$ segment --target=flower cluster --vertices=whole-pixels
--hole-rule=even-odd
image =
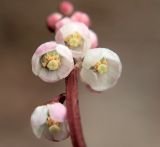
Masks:
[[[32,70],[35,75],[40,77],[44,82],[52,83],[67,77],[75,67],[79,67],[81,81],[85,83],[88,87],[94,91],[100,92],[110,88],[114,86],[119,78],[121,73],[122,67],[121,62],[118,55],[109,49],[103,48],[98,47],[98,39],[96,33],[92,30],[90,30],[91,21],[89,17],[86,13],[78,11],[73,12],[74,8],[71,3],[65,1],[60,4],[60,12],[55,12],[47,18],[47,25],[50,30],[55,32],[55,41],[51,41],[43,44],[38,47],[34,54],[32,58]],[[37,107],[34,111],[31,118],[31,122],[34,134],[39,138],[42,134],[48,138],[55,141],[59,141],[65,139],[69,134],[65,123],[66,121],[66,111],[65,106],[59,103],[55,103]]]

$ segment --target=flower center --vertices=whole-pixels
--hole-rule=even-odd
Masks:
[[[47,121],[46,123],[49,129],[49,132],[52,133],[57,133],[61,130],[60,126],[60,122],[57,122],[51,119],[50,116],[48,116]]]
[[[42,67],[43,67],[49,70],[54,71],[58,70],[60,68],[61,64],[60,56],[56,51],[53,51],[49,52],[43,55],[40,60],[41,62]]]
[[[92,70],[101,74],[104,74],[108,72],[108,63],[107,59],[103,58],[101,60],[97,62],[94,66],[91,67]]]
[[[75,49],[82,46],[84,42],[84,40],[80,34],[76,32],[77,33],[74,33],[68,36],[64,39],[65,45],[72,49]]]

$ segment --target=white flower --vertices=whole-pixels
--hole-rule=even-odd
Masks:
[[[42,135],[46,137],[48,139],[54,141],[60,141],[66,139],[69,135],[69,133],[66,122],[66,110],[65,106],[60,103],[55,103],[51,104],[40,106],[37,107],[32,114],[31,119],[31,124],[33,132],[37,138],[41,138]]]
[[[61,27],[56,33],[55,39],[57,43],[59,43],[67,46],[72,50],[73,56],[74,57],[76,58],[83,57],[86,51],[91,48],[91,44],[90,35],[89,29],[83,23],[75,22],[70,22]]]
[[[104,48],[97,48],[88,51],[85,56],[82,64],[82,68],[80,74],[82,81],[91,87],[93,90],[98,91],[103,91],[114,86],[119,78],[121,74],[122,66],[118,55],[112,51],[108,49]]]
[[[67,47],[63,45],[57,44],[54,42],[49,42],[42,44],[35,52],[32,58],[32,70],[34,74],[40,77],[43,81],[48,82],[55,82],[68,76],[69,74],[72,70],[74,66],[74,63],[71,51]]]

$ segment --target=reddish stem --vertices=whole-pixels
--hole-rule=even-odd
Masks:
[[[70,129],[70,133],[72,141],[73,147],[86,147],[86,146],[83,135],[81,124],[80,118],[80,114],[78,102],[78,81],[77,79],[78,69],[74,69],[66,79],[66,103],[68,116],[68,120]]]

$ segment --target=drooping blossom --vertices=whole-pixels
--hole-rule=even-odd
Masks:
[[[82,64],[82,68],[80,74],[81,80],[91,88],[96,91],[103,91],[114,86],[119,78],[121,74],[122,67],[121,62],[118,55],[112,51],[108,49],[104,48],[98,48],[87,51]]]
[[[74,66],[74,64],[72,54],[70,50],[66,46],[58,44],[52,41],[43,44],[40,46],[38,48],[35,52],[32,58],[32,70],[35,75],[40,77],[43,81],[48,82],[55,82],[68,76],[69,74],[72,70]]]
[[[65,139],[69,136],[69,131],[67,127],[66,118],[66,112],[67,114],[66,108],[63,104],[59,103],[54,103],[50,104],[39,106],[36,108],[35,109],[31,116],[31,124],[34,135],[38,138],[40,138],[43,136],[50,140],[55,141],[61,141]]]
[[[72,50],[73,56],[73,57],[78,58],[83,57],[86,51],[91,48],[91,43],[89,29],[82,23],[75,22],[71,22],[66,24],[57,31],[55,37],[56,42],[67,46]]]

